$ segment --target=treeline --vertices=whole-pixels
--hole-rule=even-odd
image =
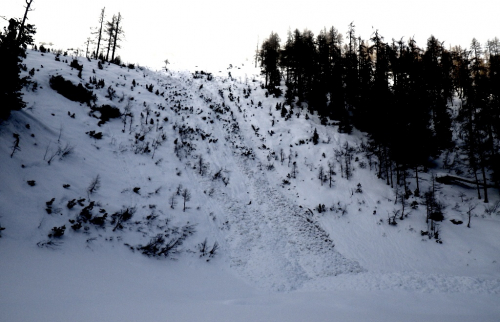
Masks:
[[[477,185],[479,198],[481,198],[480,185],[483,189],[485,202],[487,197],[488,176],[498,185],[500,181],[499,139],[500,135],[500,42],[498,38],[488,41],[484,47],[474,38],[469,49],[458,46],[448,48],[432,35],[427,41],[426,48],[419,47],[413,38],[387,41],[376,30],[368,41],[355,36],[355,26],[351,22],[345,37],[334,28],[324,29],[316,36],[309,30],[289,32],[283,45],[279,36],[274,32],[263,42],[257,56],[268,91],[277,96],[282,93],[280,87],[282,80],[286,86],[285,103],[292,108],[307,106],[311,112],[315,110],[326,124],[328,118],[339,121],[339,132],[350,132],[353,126],[368,133],[371,139],[369,150],[379,161],[378,175],[389,180],[395,170],[399,178],[400,171],[414,170],[417,180],[419,168],[426,168],[429,161],[439,156],[444,151],[459,151]]]

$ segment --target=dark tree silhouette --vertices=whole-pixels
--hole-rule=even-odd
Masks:
[[[36,31],[34,26],[29,24],[23,25],[28,11],[32,1],[27,1],[26,13],[22,23],[17,19],[10,19],[8,27],[4,27],[4,31],[0,33],[0,60],[2,63],[2,71],[0,74],[0,102],[2,102],[0,110],[0,118],[7,118],[12,110],[18,110],[26,106],[22,98],[21,88],[29,82],[29,77],[21,77],[22,60],[26,57],[26,51],[27,45],[33,44],[33,36]]]
[[[99,58],[100,54],[100,46],[102,39],[103,30],[103,26],[105,19],[105,6],[102,10],[101,8],[101,13],[98,20],[99,26],[95,32],[94,33],[96,36],[97,34],[97,46],[96,50],[94,54],[94,58],[97,59]]]

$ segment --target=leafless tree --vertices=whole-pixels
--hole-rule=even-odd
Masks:
[[[114,27],[113,29],[114,33],[112,37],[112,54],[111,61],[114,61],[116,48],[120,48],[120,46],[118,42],[123,40],[122,37],[124,33],[121,24],[123,17],[122,19],[121,13],[118,13],[118,17],[117,15],[115,20],[114,18]]]
[[[175,209],[176,204],[177,205],[176,195],[174,192],[174,195],[173,193],[169,199],[169,202],[171,209]]]
[[[115,23],[117,18],[116,15],[113,15],[112,20],[107,22],[106,23],[106,27],[105,31],[107,38],[107,49],[105,59],[107,61],[109,61],[109,54],[112,47],[115,30]]]
[[[182,191],[181,195],[183,199],[183,212],[185,212],[186,208],[186,202],[190,201],[191,199],[191,194],[187,188],[186,188]]]
[[[97,46],[94,57],[95,58],[97,59],[99,56],[100,44],[102,39],[103,25],[105,17],[105,6],[102,10],[101,8],[101,13],[99,17],[99,26],[95,33],[93,33],[97,35]]]
[[[328,173],[329,187],[331,188],[334,181],[333,178],[334,173],[335,175],[334,168],[334,162],[328,162]]]
[[[100,175],[97,175],[91,182],[87,189],[87,192],[90,200],[90,195],[91,195],[97,191],[100,187],[101,183]]]
[[[32,5],[33,0],[25,0],[26,3],[25,12],[22,22],[19,28],[19,32],[16,41],[18,43],[20,43],[24,30],[28,12],[33,10],[34,9],[30,9],[31,3]]]
[[[318,179],[319,179],[321,183],[321,187],[323,185],[324,177],[325,177],[324,170],[323,166],[320,166],[319,168]]]
[[[19,144],[20,138],[19,134],[15,133],[13,135],[14,139],[15,137],[14,143],[12,148],[13,148],[12,152],[10,156],[12,158],[15,152],[19,150],[20,150]]]
[[[471,216],[472,218],[473,214],[472,212],[473,212],[477,206],[477,204],[469,203],[468,204],[468,208],[467,212],[468,216],[468,222],[467,227],[470,228]]]

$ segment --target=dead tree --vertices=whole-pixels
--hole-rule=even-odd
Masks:
[[[183,212],[185,212],[186,208],[186,202],[190,201],[191,199],[191,194],[187,188],[186,188],[182,191],[181,195],[183,199]]]
[[[20,140],[20,138],[19,134],[15,133],[14,132],[13,136],[15,139],[12,152],[10,156],[12,158],[15,152],[19,150],[20,150],[19,144]]]
[[[114,21],[114,34],[112,40],[113,44],[112,45],[112,52],[111,61],[113,62],[115,58],[115,54],[116,48],[120,48],[120,45],[117,43],[122,40],[121,36],[124,34],[123,30],[121,26],[122,17],[120,12],[118,15]]]
[[[468,206],[467,215],[468,213],[468,222],[467,227],[470,228],[470,225],[472,214],[473,216],[472,211],[474,211],[477,206],[477,204],[475,204],[469,203]]]
[[[332,162],[328,162],[328,173],[329,187],[331,188],[334,181],[333,179],[333,175],[335,175],[334,168],[334,163]]]
[[[26,19],[27,19],[27,15],[29,11],[32,11],[32,9],[30,9],[31,3],[32,5],[33,0],[25,0],[26,3],[25,12],[22,22],[20,26],[18,35],[16,41],[19,45],[21,42],[22,36],[24,31]]]
[[[97,46],[94,58],[98,59],[99,57],[99,53],[100,45],[102,38],[103,25],[105,17],[105,6],[102,10],[101,8],[101,13],[99,17],[99,27],[95,34],[97,34]]]

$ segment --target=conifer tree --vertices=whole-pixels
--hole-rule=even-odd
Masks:
[[[278,68],[279,64],[280,44],[280,38],[276,33],[272,32],[269,37],[265,40],[262,45],[259,54],[260,66],[262,70],[262,74],[265,75],[265,84],[266,88],[273,88],[279,85],[281,77],[280,72]]]
[[[26,52],[27,45],[33,44],[33,36],[36,31],[34,26],[29,24],[25,25],[17,19],[10,19],[8,27],[4,27],[4,31],[0,33],[0,60],[2,63],[2,71],[0,74],[0,100],[1,104],[0,111],[0,118],[7,118],[12,110],[18,110],[26,106],[22,98],[21,88],[28,82],[28,77],[21,78],[21,67],[22,59],[26,57]],[[29,10],[29,6],[32,1],[27,2],[26,14]]]

